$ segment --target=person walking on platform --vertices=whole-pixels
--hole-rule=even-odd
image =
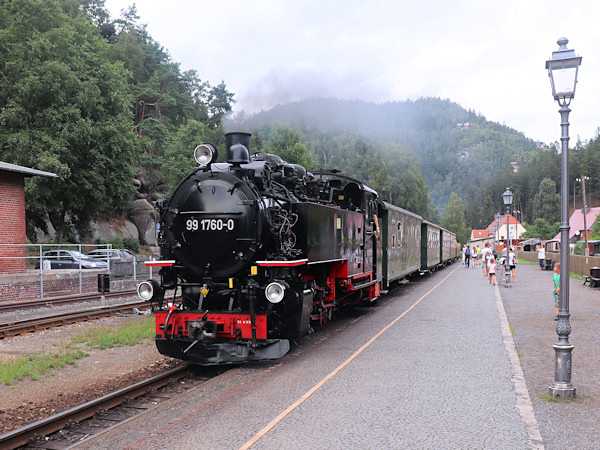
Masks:
[[[479,245],[477,245],[475,252],[475,257],[473,265],[473,267],[476,267],[477,264],[480,263],[481,250],[479,247]]]
[[[465,265],[465,255],[466,249],[466,245],[467,244],[463,245],[462,252],[462,265]]]
[[[559,308],[560,286],[560,264],[558,261],[554,266],[554,270],[553,281],[554,289],[553,291],[555,303],[555,311],[556,315],[554,320],[556,321],[558,320]]]
[[[489,260],[492,256],[491,250],[489,247],[489,243],[485,243],[484,249],[481,252],[481,259],[483,274],[484,277],[488,276],[488,262]]]
[[[543,271],[544,268],[545,256],[545,250],[544,245],[540,244],[538,247],[538,258],[540,267]]]
[[[488,259],[487,268],[489,279],[490,284],[495,285],[496,285],[496,263],[494,258],[493,256]]]
[[[471,252],[470,250],[470,246],[468,245],[466,246],[465,255],[465,260],[466,268],[469,268]]]
[[[514,252],[514,248],[512,246],[508,254],[508,265],[512,275],[512,282],[515,283],[516,279],[515,275],[516,271],[517,258]]]

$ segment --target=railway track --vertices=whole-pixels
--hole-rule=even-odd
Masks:
[[[149,304],[144,301],[138,301],[122,304],[97,307],[88,310],[64,313],[48,316],[9,322],[4,323],[0,323],[0,339],[3,339],[25,334],[71,324],[112,316],[118,314],[132,312],[149,308]]]
[[[0,435],[0,448],[15,448],[26,445],[35,439],[31,445],[35,448],[66,448],[92,435],[97,434],[112,426],[156,407],[160,403],[181,394],[181,389],[175,388],[162,393],[160,389],[166,387],[171,381],[180,379],[191,374],[190,367],[185,364],[157,375],[82,404],[58,413],[7,433]],[[203,383],[215,375],[191,376],[194,382],[188,383],[186,392],[199,383]],[[91,417],[94,423],[84,423]],[[64,433],[55,433],[62,429]]]
[[[23,302],[17,302],[0,304],[0,313],[15,311],[20,310],[61,305],[88,301],[99,300],[101,299],[101,293],[91,293],[89,294],[85,294],[73,296],[56,297],[51,299],[38,300]],[[107,293],[104,294],[105,298],[120,297],[126,297],[138,294],[136,290],[129,290],[127,291],[123,291]]]

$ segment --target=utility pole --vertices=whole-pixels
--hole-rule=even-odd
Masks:
[[[576,178],[576,182],[581,181],[582,185],[583,207],[582,208],[584,227],[584,240],[585,244],[584,251],[584,256],[588,256],[589,254],[588,242],[587,221],[587,207],[586,196],[585,181],[591,179],[587,176],[583,176],[580,178]],[[575,208],[574,211],[575,213]]]
[[[583,211],[584,227],[585,245],[584,256],[588,256],[589,254],[588,241],[587,220],[587,208],[586,197],[585,180],[588,179],[589,181],[589,177],[585,176],[582,176],[583,203]]]

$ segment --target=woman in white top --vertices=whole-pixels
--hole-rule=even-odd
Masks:
[[[511,271],[512,276],[512,280],[513,284],[516,280],[515,275],[516,263],[517,265],[517,260],[516,256],[514,252],[514,248],[510,248],[510,250],[508,254],[508,265]]]

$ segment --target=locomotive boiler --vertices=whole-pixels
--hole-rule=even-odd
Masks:
[[[302,166],[287,163],[275,155],[263,153],[250,154],[250,135],[246,133],[226,134],[227,163],[216,163],[217,149],[210,143],[199,145],[193,153],[199,165],[181,181],[169,198],[159,203],[160,219],[159,245],[161,254],[160,260],[148,264],[160,267],[160,281],[148,280],[139,285],[138,292],[141,297],[153,303],[156,322],[156,344],[160,353],[204,365],[233,363],[280,358],[289,350],[291,340],[330,320],[336,310],[342,307],[372,302],[379,297],[381,290],[383,248],[377,215],[380,204],[377,192],[358,181],[333,170],[309,172]]]

